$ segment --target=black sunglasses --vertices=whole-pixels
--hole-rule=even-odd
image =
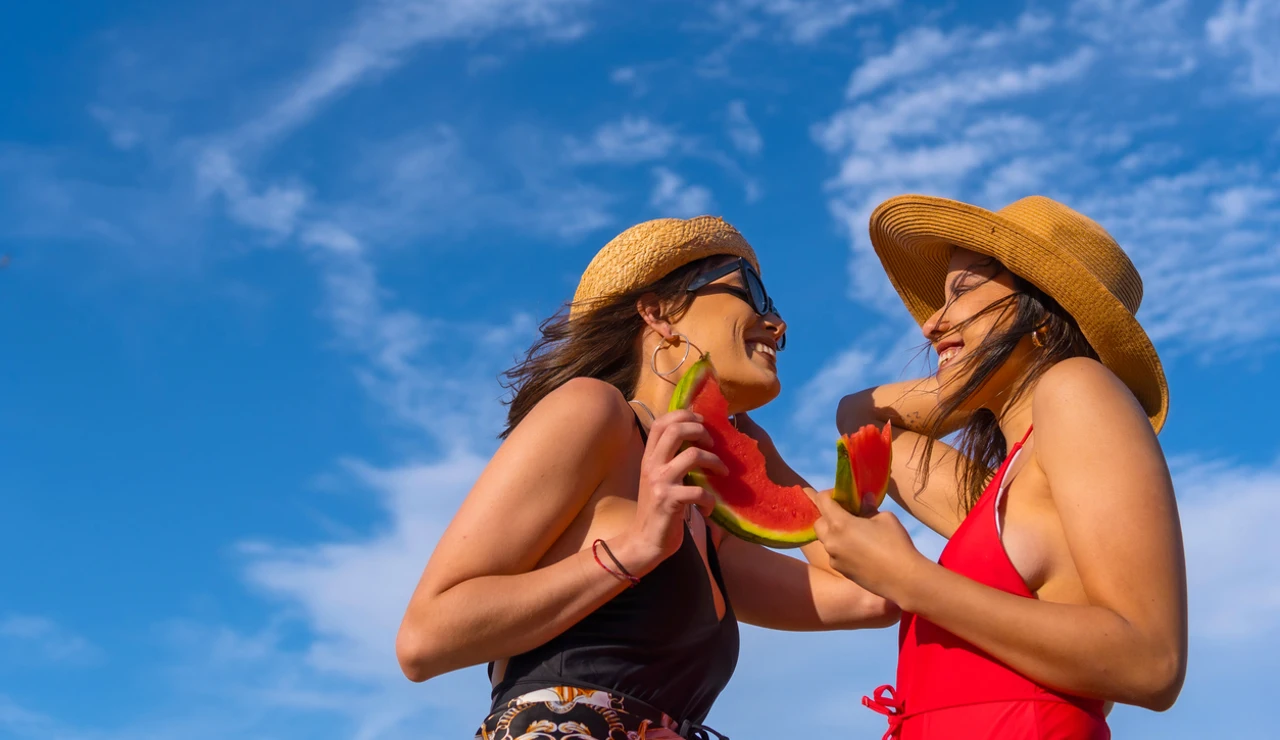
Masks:
[[[714,287],[741,299],[750,305],[756,313],[762,316],[772,314],[781,318],[776,306],[766,292],[761,278],[752,265],[744,258],[739,258],[724,265],[702,273],[691,282],[687,292],[694,292],[707,288],[712,282],[739,271],[746,290],[734,286],[720,285]],[[784,350],[786,343],[786,333],[777,339],[777,350]]]

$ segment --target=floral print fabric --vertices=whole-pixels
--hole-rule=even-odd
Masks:
[[[628,711],[626,698],[613,695],[606,691],[557,686],[529,692],[513,699],[487,718],[476,734],[475,740],[680,740],[674,720],[647,707],[635,707]]]

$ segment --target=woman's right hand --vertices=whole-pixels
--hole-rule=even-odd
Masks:
[[[676,410],[658,417],[653,423],[642,459],[635,520],[631,529],[623,536],[619,556],[636,577],[648,572],[680,548],[683,538],[683,521],[689,505],[697,506],[704,516],[709,516],[715,504],[714,497],[701,487],[686,484],[686,474],[697,469],[722,476],[729,471],[717,456],[697,445],[710,446],[711,439],[699,415],[687,410]]]

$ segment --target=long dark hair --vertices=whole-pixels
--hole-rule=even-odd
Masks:
[[[580,316],[570,318],[570,303],[540,325],[541,336],[531,347],[522,361],[503,374],[503,386],[513,391],[509,401],[507,424],[499,436],[504,439],[543,398],[572,378],[590,376],[615,386],[627,399],[632,397],[643,366],[637,355],[645,322],[637,310],[637,301],[645,295],[654,294],[667,311],[667,320],[677,320],[687,309],[693,298],[687,288],[703,269],[718,257],[708,257],[690,263],[673,271],[652,284],[595,302]]]
[[[1020,341],[1035,331],[1039,345],[1029,366],[1015,382],[1005,403],[1012,404],[1024,396],[1049,367],[1067,358],[1083,356],[1098,359],[1097,354],[1074,320],[1058,302],[1024,279],[1011,272],[997,259],[989,257],[974,264],[973,269],[989,273],[988,280],[1007,272],[1013,279],[1015,290],[1011,295],[996,301],[956,327],[966,325],[987,314],[997,314],[997,321],[1013,317],[1006,328],[992,331],[962,361],[969,375],[960,387],[942,398],[928,433],[929,438],[938,439],[947,434],[947,420],[990,381],[992,377],[1009,358]],[[962,468],[957,482],[960,489],[959,501],[965,513],[972,509],[1007,454],[1007,441],[1002,434],[996,414],[987,408],[972,412],[958,434],[955,446],[962,456]],[[921,491],[927,482],[933,445],[926,445],[923,457]]]

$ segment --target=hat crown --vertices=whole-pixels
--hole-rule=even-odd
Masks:
[[[1136,314],[1143,298],[1143,285],[1139,273],[1118,243],[1102,226],[1086,216],[1058,202],[1044,196],[1028,196],[1017,201],[996,212],[1001,216],[1027,233],[1044,241],[1057,245],[1073,257],[1094,276],[1132,313]]]
[[[759,273],[760,269],[755,252],[739,231],[720,217],[705,215],[687,219],[663,218],[646,221],[628,228],[608,242],[594,257],[582,275],[573,300],[571,315],[581,315],[602,300],[649,285],[690,262],[716,255],[729,255],[746,258]]]

